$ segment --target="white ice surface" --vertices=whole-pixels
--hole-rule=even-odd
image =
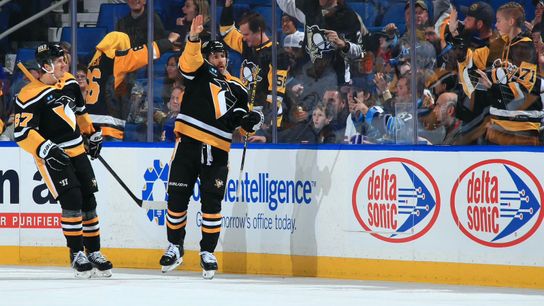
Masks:
[[[356,281],[346,280],[288,277],[276,277],[247,275],[217,274],[212,281],[202,279],[200,273],[176,271],[163,275],[157,270],[115,269],[113,277],[109,279],[90,279],[86,280],[74,279],[73,273],[69,268],[51,267],[34,267],[0,266],[0,306],[73,306],[77,305],[106,306],[203,305],[240,306],[244,305],[261,306],[309,305],[316,306],[447,306],[544,306],[544,291],[486,287],[449,286],[425,284]]]

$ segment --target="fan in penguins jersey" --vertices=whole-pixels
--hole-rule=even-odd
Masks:
[[[22,88],[16,99],[14,110],[14,136],[18,145],[33,156],[38,169],[52,196],[59,201],[62,210],[61,221],[62,228],[70,253],[71,263],[77,277],[86,278],[93,276],[111,277],[112,264],[100,253],[100,239],[99,224],[96,208],[97,204],[94,194],[98,190],[94,172],[85,152],[81,131],[90,135],[89,140],[88,153],[93,159],[99,156],[102,138],[100,131],[95,132],[85,110],[83,98],[79,89],[71,85],[78,85],[72,75],[64,72],[65,66],[64,52],[57,44],[44,44],[37,47],[36,60],[42,71],[39,79],[33,81]]]
[[[105,140],[123,140],[125,121],[131,107],[124,97],[129,96],[129,89],[126,80],[127,73],[132,72],[148,64],[148,53],[146,45],[135,46],[131,47],[128,35],[121,32],[109,32],[96,47],[96,51],[89,65],[87,75],[88,87],[87,94],[85,99],[88,111],[96,128],[101,126]],[[173,49],[173,42],[180,38],[178,33],[170,33],[168,38],[158,40],[153,43],[153,54],[155,59],[165,52]]]
[[[228,172],[228,153],[230,149],[233,131],[240,125],[243,132],[251,133],[260,128],[264,120],[262,113],[248,110],[248,95],[245,88],[238,79],[231,76],[227,71],[227,52],[222,42],[212,40],[201,45],[199,35],[203,30],[203,18],[201,14],[192,21],[189,39],[179,61],[179,67],[185,79],[186,88],[176,120],[174,132],[177,138],[170,169],[168,184],[167,234],[169,245],[160,261],[163,273],[175,269],[183,260],[183,247],[186,231],[188,205],[197,177],[200,177],[201,210],[202,216],[200,250],[201,264],[204,278],[211,279],[218,268],[217,261],[213,253],[217,244],[221,229],[221,202],[224,196]]]
[[[232,0],[227,0],[221,15],[221,25],[220,29],[224,42],[235,51],[241,54],[243,60],[240,69],[240,78],[247,89],[256,85],[255,106],[263,106],[263,112],[265,116],[265,125],[262,129],[266,129],[271,126],[274,116],[272,96],[273,84],[275,82],[277,86],[277,126],[281,126],[283,110],[282,104],[285,93],[286,86],[289,67],[289,57],[284,53],[282,48],[278,48],[277,65],[277,73],[276,80],[273,80],[272,69],[272,48],[273,44],[265,32],[266,28],[266,24],[263,16],[254,13],[246,15],[239,22],[239,30],[235,28]],[[254,81],[252,72],[256,68],[261,68],[255,80]]]

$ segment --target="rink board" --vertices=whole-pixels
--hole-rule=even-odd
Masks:
[[[329,277],[359,279],[415,281],[460,284],[544,288],[544,268],[542,221],[543,188],[540,183],[544,177],[544,153],[524,148],[507,151],[475,151],[471,148],[371,147],[329,146],[321,147],[250,147],[246,159],[241,198],[235,198],[241,150],[235,147],[230,153],[231,169],[227,182],[215,182],[227,186],[222,208],[223,227],[217,251],[221,269],[226,272]],[[59,223],[60,205],[50,200],[30,155],[13,146],[4,145],[0,162],[0,264],[67,265],[67,252]],[[92,161],[100,189],[97,195],[103,249],[117,267],[158,268],[158,260],[166,245],[165,210],[143,210],[136,205],[98,161]],[[102,155],[137,196],[150,200],[164,200],[172,147],[138,147],[124,144],[124,147],[105,147]],[[200,237],[199,191],[196,187],[189,208],[184,269],[198,270],[197,250]]]

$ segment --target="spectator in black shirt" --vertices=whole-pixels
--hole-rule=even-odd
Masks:
[[[130,37],[131,46],[138,46],[147,43],[147,14],[145,10],[146,0],[126,0],[131,10],[130,14],[124,17],[117,22],[116,31],[124,32]],[[154,12],[154,40],[158,40],[167,37],[165,29],[162,22],[157,14]]]

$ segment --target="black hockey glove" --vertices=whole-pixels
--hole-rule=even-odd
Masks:
[[[264,117],[263,113],[259,111],[253,110],[244,115],[241,120],[241,124],[240,124],[243,130],[248,133],[253,133],[261,128],[261,127],[264,122]]]
[[[62,171],[65,167],[69,165],[70,159],[68,155],[58,146],[54,143],[49,140],[47,140],[38,147],[38,156],[44,160],[50,168],[56,171]]]
[[[88,150],[88,154],[91,158],[93,160],[97,158],[100,154],[100,153],[102,146],[103,139],[101,130],[94,133],[89,137]]]

